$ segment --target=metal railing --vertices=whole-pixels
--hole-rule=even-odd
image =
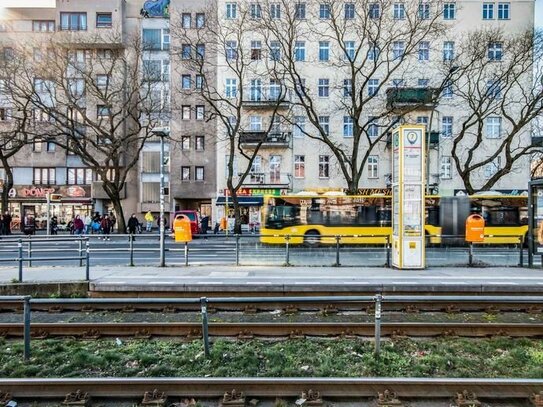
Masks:
[[[297,297],[220,297],[210,298],[206,297],[194,298],[97,298],[65,299],[33,298],[29,296],[0,296],[0,302],[23,302],[24,348],[23,354],[25,361],[29,360],[31,353],[31,310],[32,304],[64,305],[69,304],[116,304],[134,303],[139,304],[165,304],[169,305],[182,304],[200,304],[200,310],[204,351],[207,359],[210,355],[208,304],[237,303],[235,304],[252,303],[320,303],[324,304],[337,303],[374,303],[374,355],[379,356],[380,352],[381,336],[382,303],[415,303],[442,302],[467,303],[471,302],[486,303],[504,302],[503,303],[539,304],[543,303],[543,296],[437,296],[433,295],[425,296],[412,296],[384,295],[377,293],[373,296],[319,296]]]

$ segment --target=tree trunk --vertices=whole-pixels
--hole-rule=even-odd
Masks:
[[[232,200],[234,208],[234,215],[235,219],[234,228],[234,234],[240,234],[242,233],[241,226],[241,215],[238,197],[237,195],[237,191],[233,188],[231,192],[230,190],[232,196]]]
[[[7,160],[2,160],[2,164],[6,174],[6,179],[3,188],[1,196],[1,204],[0,213],[4,213],[4,212],[9,210],[9,192],[13,187],[13,173],[11,167],[8,165]]]
[[[120,200],[118,192],[115,197],[110,197],[111,200],[115,210],[117,219],[117,230],[119,234],[127,233],[126,232],[126,226],[124,214],[121,202],[121,198]]]

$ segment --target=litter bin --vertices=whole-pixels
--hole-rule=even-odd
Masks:
[[[466,242],[484,242],[484,233],[485,223],[484,219],[481,215],[477,214],[473,214],[468,216],[466,220],[465,227],[465,232]]]
[[[189,218],[185,215],[180,214],[175,217],[173,224],[175,242],[188,242],[192,241],[191,222]]]

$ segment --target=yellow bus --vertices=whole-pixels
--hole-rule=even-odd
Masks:
[[[302,195],[264,196],[261,217],[261,242],[269,244],[285,244],[285,236],[289,235],[289,243],[312,245],[320,243],[331,244],[336,242],[335,235],[350,236],[341,239],[342,244],[384,244],[391,239],[392,229],[391,225],[392,201],[390,195],[376,195],[356,196],[332,195]],[[451,197],[427,196],[425,201],[426,211],[426,224],[425,231],[431,244],[448,243],[442,236],[463,235],[465,220],[470,213],[480,213],[485,220],[485,244],[515,244],[525,237],[528,230],[527,221],[527,197],[519,196],[493,195],[488,194],[465,197]]]

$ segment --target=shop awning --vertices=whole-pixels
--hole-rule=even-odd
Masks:
[[[239,196],[238,199],[239,204],[243,206],[261,206],[263,203],[263,197],[257,196]],[[216,203],[218,205],[225,205],[227,199],[223,196],[217,198]],[[228,197],[228,203],[229,205],[233,205],[231,197]]]

